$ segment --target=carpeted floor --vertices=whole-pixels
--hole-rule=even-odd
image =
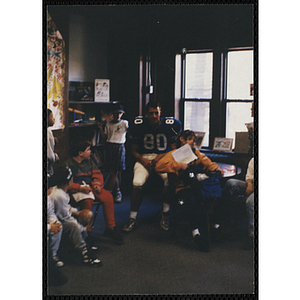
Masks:
[[[103,266],[97,268],[86,266],[72,260],[72,255],[62,253],[65,266],[59,270],[69,279],[65,285],[48,287],[47,295],[123,295],[144,294],[156,295],[201,294],[254,294],[254,252],[242,250],[243,239],[232,241],[225,237],[222,242],[212,242],[210,253],[203,253],[196,249],[190,238],[181,236],[174,237],[173,231],[167,232],[161,230],[159,226],[161,202],[157,195],[152,195],[145,197],[138,216],[139,228],[129,233],[123,233],[124,244],[118,245],[102,236],[104,225],[102,209],[99,213],[93,232],[100,250],[97,255],[103,261]],[[121,204],[115,205],[115,213],[117,225],[120,229],[129,218],[130,199],[127,195],[123,199]]]

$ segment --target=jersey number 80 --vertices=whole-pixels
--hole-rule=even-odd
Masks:
[[[162,151],[166,150],[167,146],[167,140],[166,136],[162,133],[157,134],[154,138],[154,135],[150,133],[144,135],[144,148],[148,150],[153,150],[155,146],[155,139],[156,137],[156,142],[157,150]]]

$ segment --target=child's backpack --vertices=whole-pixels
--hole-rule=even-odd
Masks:
[[[206,179],[199,182],[199,187],[204,197],[222,197],[222,190],[221,188],[219,179],[214,177],[210,177]]]
[[[199,188],[201,192],[205,198],[212,197],[222,197],[222,190],[220,184],[219,178],[222,176],[220,171],[209,172],[205,172],[202,168],[193,166],[189,166],[187,169],[182,172],[181,172],[180,176],[183,181],[186,185],[190,185],[193,188]],[[199,173],[200,174],[205,174],[209,177],[205,179],[200,181],[197,178]]]

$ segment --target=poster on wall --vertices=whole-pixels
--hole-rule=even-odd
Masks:
[[[95,102],[108,102],[110,101],[109,88],[109,79],[95,79]]]
[[[55,122],[52,129],[60,129],[64,127],[63,103],[64,97],[65,75],[65,46],[64,41],[60,33],[57,29],[49,14],[47,14],[47,108],[52,111]]]

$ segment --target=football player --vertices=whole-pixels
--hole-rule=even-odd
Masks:
[[[146,106],[146,117],[137,116],[129,127],[130,128],[128,134],[131,141],[131,152],[136,161],[134,168],[133,187],[130,206],[130,217],[129,219],[123,228],[123,230],[129,232],[136,227],[136,219],[138,210],[142,202],[142,189],[149,176],[151,171],[155,171],[155,165],[166,153],[172,149],[175,149],[175,141],[177,136],[181,131],[181,122],[178,120],[172,117],[165,118],[161,117],[161,107],[159,103],[151,100]],[[164,230],[169,230],[170,207],[168,193],[168,177],[167,173],[159,173],[164,182],[163,195],[164,199],[162,217],[160,224]]]

